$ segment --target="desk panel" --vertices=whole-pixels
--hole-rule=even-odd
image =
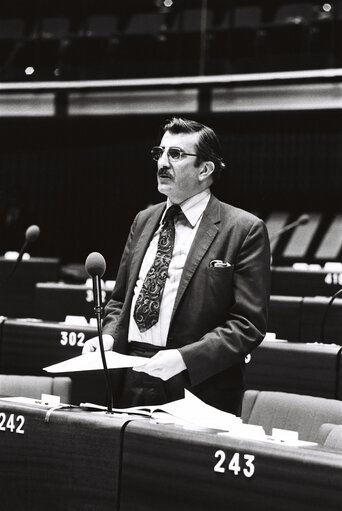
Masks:
[[[272,295],[303,296],[332,296],[336,291],[342,287],[342,273],[336,272],[328,272],[324,270],[313,271],[307,270],[295,270],[291,267],[272,267],[271,272],[271,291]]]
[[[126,426],[123,450],[121,495],[120,511],[147,511],[156,510],[169,511],[235,510],[244,511],[269,509],[273,511],[310,511],[314,510],[340,511],[342,504],[342,455],[314,448],[296,448],[256,441],[193,431],[170,426],[131,422]],[[233,469],[239,469],[235,462],[229,471],[228,466],[232,459],[236,462],[238,457],[240,470],[235,474]]]
[[[84,412],[59,410],[52,413],[49,422],[45,422],[46,410],[39,406],[35,407],[15,404],[0,399],[0,480],[1,508],[5,510],[28,511],[48,510],[53,511],[88,511],[93,509],[97,511],[115,511],[117,507],[122,429],[127,420]],[[13,421],[15,428],[11,426]]]
[[[0,297],[0,314],[9,317],[35,317],[35,286],[36,282],[54,281],[58,280],[60,261],[55,258],[32,258],[22,262],[11,279],[2,286]],[[5,282],[7,278],[10,274],[15,262],[0,256],[0,282]]]
[[[42,368],[82,354],[83,343],[88,339],[97,335],[97,327],[73,325],[40,321],[5,320],[2,329],[2,338],[0,358],[0,371],[5,374],[48,375]],[[103,371],[89,371],[77,373],[65,373],[66,376],[70,376],[72,380],[71,403],[78,404],[82,401],[94,402],[100,404],[105,404],[106,385]]]
[[[35,291],[35,306],[37,313],[37,317],[45,320],[54,321],[64,321],[67,315],[71,315],[84,316],[89,319],[95,317],[93,299],[93,291],[85,284],[78,285],[74,284],[54,283],[51,282],[47,283],[37,283]],[[102,289],[102,300],[104,305],[109,300],[112,291]]]
[[[317,341],[327,343],[333,343],[342,345],[342,299],[336,298],[328,310],[326,317],[323,338],[321,338],[322,324],[330,298],[328,297],[306,297],[303,301],[301,327],[301,341],[312,342]]]
[[[337,369],[339,361],[341,346],[295,343],[288,343],[265,341],[252,352],[250,362],[246,365],[245,376],[247,389],[281,391],[330,398],[336,398],[336,389],[338,374]]]
[[[300,341],[300,333],[301,311],[303,298],[295,296],[282,296],[272,295],[270,299],[270,305],[268,327],[268,331],[275,333],[277,338],[295,342]]]
[[[84,342],[88,339],[97,335],[97,331],[96,327],[84,325],[71,325],[63,323],[38,321],[13,320],[5,320],[2,327],[2,340],[0,362],[0,371],[6,374],[18,374],[47,375],[41,368],[54,364],[72,357],[81,355]]]

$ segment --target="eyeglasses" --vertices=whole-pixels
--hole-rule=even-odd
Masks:
[[[177,161],[181,160],[184,156],[193,156],[197,157],[197,154],[188,153],[184,152],[181,148],[175,147],[170,147],[167,151],[167,155],[170,159],[172,161]],[[153,160],[158,161],[161,157],[163,154],[165,150],[165,148],[158,146],[156,146],[152,148],[151,152]]]

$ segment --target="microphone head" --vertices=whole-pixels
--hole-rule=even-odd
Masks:
[[[96,252],[91,252],[88,256],[85,262],[85,268],[89,276],[92,277],[97,276],[102,277],[106,270],[106,263],[104,258],[100,253]]]
[[[27,242],[31,242],[36,241],[40,234],[40,228],[36,225],[32,225],[28,227],[25,233],[25,238]]]
[[[300,225],[304,225],[308,223],[310,219],[310,216],[306,214],[302,214],[299,218],[298,220],[300,224]]]

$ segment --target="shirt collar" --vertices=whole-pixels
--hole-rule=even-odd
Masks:
[[[210,189],[208,188],[182,202],[180,206],[184,215],[193,228],[195,226],[202,215],[210,199],[211,195]],[[168,198],[167,200],[166,211],[172,204]],[[162,218],[162,222],[165,214],[165,213],[165,211]]]

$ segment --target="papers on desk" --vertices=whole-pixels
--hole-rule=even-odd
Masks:
[[[43,368],[46,372],[53,373],[60,373],[82,371],[99,370],[103,369],[102,360],[100,350],[97,351],[78,356],[56,364]],[[124,368],[140,366],[145,364],[147,360],[146,358],[121,354],[113,351],[107,351],[105,354],[106,361],[108,369]]]
[[[202,428],[229,431],[238,428],[242,423],[241,419],[232,414],[217,409],[205,403],[185,389],[185,398],[161,405],[132,407],[128,408],[114,408],[113,411],[122,413],[142,415],[153,419],[158,423],[170,423],[179,424],[187,426],[191,425]],[[97,410],[106,410],[105,407],[100,406],[89,403],[81,403],[80,407],[91,408]]]

